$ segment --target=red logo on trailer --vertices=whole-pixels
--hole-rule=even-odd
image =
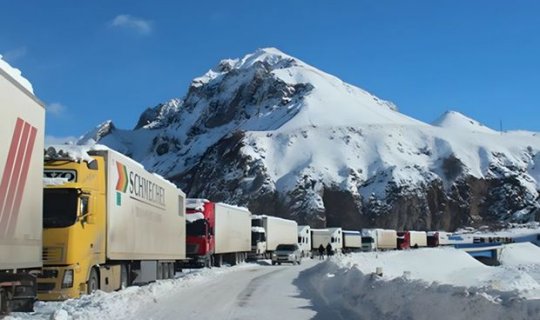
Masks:
[[[18,117],[16,123],[11,142],[2,177],[0,183],[0,238],[10,237],[13,235],[18,217],[28,173],[35,141],[37,133],[37,129]]]

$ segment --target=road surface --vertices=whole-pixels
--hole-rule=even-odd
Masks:
[[[221,275],[209,281],[187,288],[156,302],[141,306],[130,318],[147,319],[220,319],[225,320],[248,319],[256,319],[260,320],[269,319],[345,319],[339,312],[326,305],[322,298],[310,296],[310,278],[317,273],[311,273],[309,269],[314,268],[318,260],[305,259],[301,266],[293,265],[272,266],[264,263],[258,264],[252,264]]]

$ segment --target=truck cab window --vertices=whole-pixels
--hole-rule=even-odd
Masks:
[[[56,189],[44,189],[43,206],[43,226],[46,228],[59,228],[71,226],[76,222],[78,210],[78,193],[76,189],[54,188]]]

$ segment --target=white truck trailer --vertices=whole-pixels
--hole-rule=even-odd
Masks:
[[[159,279],[173,278],[174,274],[174,262],[186,259],[186,247],[185,194],[173,184],[161,177],[146,171],[142,165],[114,150],[98,145],[92,147],[84,146],[60,146],[48,149],[45,158],[44,182],[43,241],[44,268],[38,280],[38,297],[43,300],[60,300],[77,297],[97,290],[112,291],[134,283],[145,283]]]
[[[341,252],[343,248],[343,233],[341,228],[327,228],[325,229],[311,229],[311,235],[312,249],[317,255],[317,251],[321,244],[325,249],[329,243],[335,253]]]
[[[298,243],[300,248],[302,252],[302,257],[306,257],[310,255],[311,249],[311,229],[309,225],[300,225],[302,226],[298,226]]]
[[[269,259],[279,244],[297,244],[298,236],[298,226],[296,221],[281,218],[273,216],[261,215],[257,216],[252,216],[252,243],[251,258],[265,258]]]
[[[397,233],[395,230],[387,229],[382,229],[378,228],[376,229],[362,229],[362,251],[392,250],[397,248]]]
[[[348,253],[349,252],[354,252],[361,251],[362,247],[362,236],[360,231],[346,230],[342,230],[343,236],[343,251]]]
[[[11,311],[31,311],[37,293],[36,280],[34,271],[42,266],[42,201],[43,187],[42,183],[45,112],[43,104],[34,96],[31,86],[27,80],[21,77],[19,72],[2,60],[0,55],[0,107],[2,114],[0,121],[0,172],[1,176],[0,187],[0,315]]]

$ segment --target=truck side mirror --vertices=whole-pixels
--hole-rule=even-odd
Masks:
[[[89,197],[85,196],[81,196],[83,197],[80,197],[80,211],[79,222],[80,220],[82,224],[88,223],[86,224],[93,224],[95,223],[95,219],[94,214],[90,213],[89,210]]]

